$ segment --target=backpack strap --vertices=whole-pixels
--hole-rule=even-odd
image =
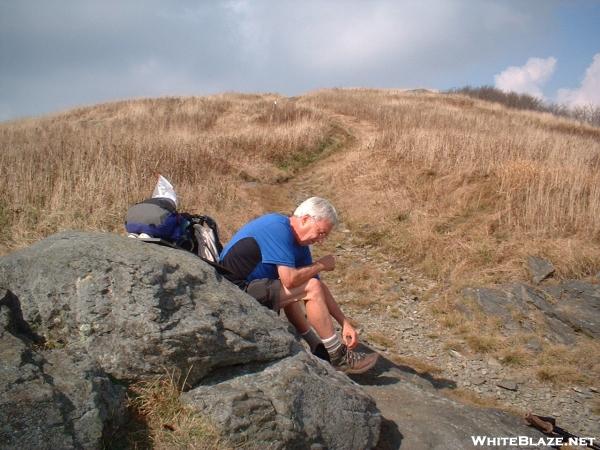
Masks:
[[[222,252],[223,248],[220,238],[217,224],[215,220],[209,216],[205,215],[192,215],[185,213],[180,214],[193,225],[207,226],[212,230],[214,237],[214,242],[217,252],[217,256]]]
[[[189,250],[166,240],[158,238],[144,238],[132,236],[131,237],[144,242],[149,243],[157,244],[162,246],[166,246],[174,249],[181,250],[190,252]],[[214,268],[215,268],[218,273],[222,275],[231,275],[232,273],[229,269],[218,263],[198,255],[192,252],[196,256]]]
[[[215,239],[215,244],[217,248],[219,254],[223,251],[223,247],[220,239],[217,222],[209,216],[203,215],[198,216],[200,220],[202,225],[206,225],[213,231]]]

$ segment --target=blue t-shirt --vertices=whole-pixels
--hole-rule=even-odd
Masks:
[[[298,268],[312,264],[312,258],[309,246],[302,246],[297,243],[293,234],[289,217],[275,213],[271,213],[251,221],[240,229],[226,246],[220,256],[221,263],[231,270],[236,273],[231,278],[243,279],[247,282],[257,279],[275,279],[279,278],[276,265]],[[230,258],[225,257],[231,252]]]

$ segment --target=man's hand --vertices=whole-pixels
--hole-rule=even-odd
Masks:
[[[327,255],[317,260],[317,263],[321,264],[324,268],[321,270],[328,271],[333,271],[335,268],[335,259],[333,255]]]
[[[353,326],[352,326],[348,320],[344,320],[342,330],[342,337],[343,341],[350,350],[354,349],[358,344],[358,338],[357,333]]]

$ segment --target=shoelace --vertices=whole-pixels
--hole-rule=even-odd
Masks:
[[[354,367],[355,364],[361,361],[364,357],[364,355],[360,353],[347,350],[345,356],[346,363],[351,367]]]

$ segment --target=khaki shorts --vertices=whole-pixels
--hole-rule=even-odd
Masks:
[[[253,297],[264,306],[277,312],[278,312],[281,307],[280,303],[281,283],[280,279],[258,279],[250,282],[246,288],[246,292]]]
[[[262,278],[259,280],[252,280],[246,288],[246,292],[256,299],[262,305],[278,313],[280,309],[285,307],[300,300],[299,298],[293,299],[281,300],[281,280],[272,280],[268,278]]]

